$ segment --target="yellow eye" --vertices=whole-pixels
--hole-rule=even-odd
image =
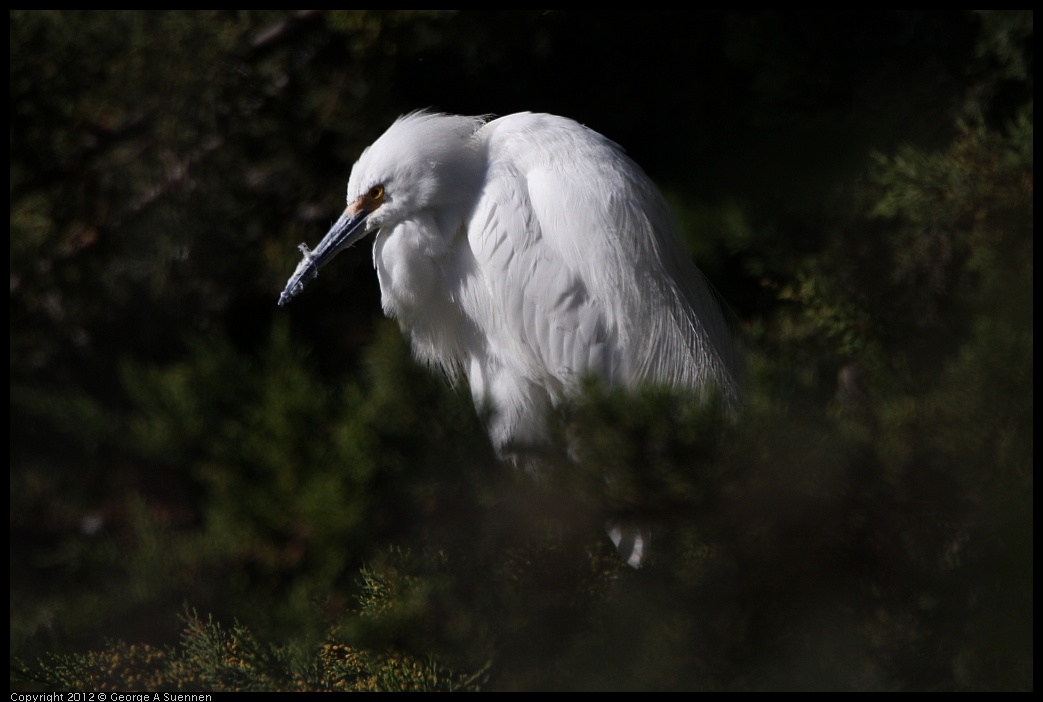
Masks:
[[[383,185],[375,185],[368,191],[367,196],[370,200],[379,201],[383,199],[385,193]]]

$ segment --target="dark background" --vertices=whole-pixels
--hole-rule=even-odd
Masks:
[[[1032,13],[1017,13],[303,12],[18,12],[11,12],[11,647],[21,661],[49,660],[54,688],[53,657],[114,650],[112,641],[183,647],[185,621],[239,622],[274,650],[312,652],[330,642],[438,661],[492,689],[1024,689],[1032,687]],[[420,107],[470,115],[542,110],[574,118],[621,144],[663,189],[680,218],[692,255],[738,316],[750,365],[749,408],[736,424],[662,394],[624,399],[596,387],[554,421],[575,431],[580,463],[562,457],[554,477],[538,483],[496,462],[467,395],[412,364],[396,328],[383,319],[368,250],[345,253],[288,308],[274,305],[306,242],[313,246],[341,211],[351,163],[397,116]],[[636,572],[619,565],[599,528],[606,513],[634,513],[663,526],[652,566]]]

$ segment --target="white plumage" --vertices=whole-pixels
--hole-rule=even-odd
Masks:
[[[490,435],[496,448],[505,455],[545,440],[546,411],[573,390],[584,373],[597,373],[611,385],[629,388],[648,382],[704,392],[715,390],[733,407],[739,402],[741,365],[717,299],[680,244],[676,223],[663,197],[642,170],[615,143],[570,119],[544,114],[519,113],[487,122],[480,118],[418,112],[400,118],[361,155],[350,176],[347,209],[314,252],[301,245],[305,256],[279,301],[288,302],[337,253],[369,233],[377,232],[373,252],[385,312],[399,321],[418,358],[454,377],[467,376],[476,404],[490,409]]]

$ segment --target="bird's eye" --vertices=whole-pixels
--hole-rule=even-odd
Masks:
[[[369,190],[367,194],[368,198],[372,200],[379,201],[383,199],[385,192],[383,185],[376,185]]]

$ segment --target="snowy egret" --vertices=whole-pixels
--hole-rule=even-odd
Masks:
[[[644,382],[719,394],[731,407],[738,404],[741,388],[739,359],[717,297],[683,249],[672,212],[651,180],[614,142],[568,118],[523,112],[493,120],[420,111],[401,117],[360,156],[349,177],[346,209],[314,251],[301,244],[304,256],[279,299],[282,306],[300,292],[336,254],[375,231],[373,255],[386,315],[397,319],[419,359],[453,377],[466,376],[477,406],[489,409],[489,434],[501,456],[514,456],[546,440],[546,412],[575,389],[582,375],[595,372],[611,385],[632,388]]]

